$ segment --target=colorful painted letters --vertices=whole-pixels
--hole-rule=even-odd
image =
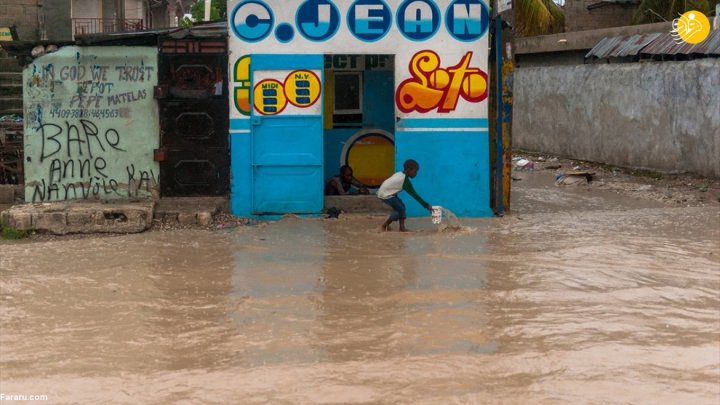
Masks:
[[[434,51],[426,50],[414,55],[409,67],[412,78],[405,80],[398,87],[396,95],[396,104],[401,111],[406,112],[416,111],[424,113],[436,108],[439,113],[447,113],[455,110],[460,97],[471,102],[479,102],[487,98],[487,74],[478,68],[473,68],[469,66],[473,53],[468,51],[457,65],[444,69],[440,67],[440,58]]]

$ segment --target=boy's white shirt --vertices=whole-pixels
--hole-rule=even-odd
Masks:
[[[404,182],[406,175],[403,171],[400,171],[395,173],[390,177],[383,182],[377,192],[378,198],[383,199],[387,199],[392,197],[402,191]]]

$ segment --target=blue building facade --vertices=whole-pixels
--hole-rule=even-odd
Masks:
[[[294,1],[270,0],[228,1],[230,33],[229,46],[230,94],[231,210],[234,215],[256,217],[285,214],[315,215],[322,213],[324,179],[336,174],[341,164],[350,164],[359,179],[374,189],[410,158],[418,161],[422,168],[413,183],[417,191],[431,204],[445,206],[461,217],[491,216],[488,111],[488,43],[489,7],[480,0],[316,0]],[[408,215],[427,214],[421,206],[408,202]]]

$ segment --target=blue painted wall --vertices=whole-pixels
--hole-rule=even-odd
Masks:
[[[490,190],[489,133],[487,129],[454,131],[442,130],[442,126],[451,126],[480,128],[487,125],[487,119],[467,120],[418,119],[401,121],[395,135],[395,157],[396,171],[401,170],[405,159],[415,159],[421,165],[417,177],[411,181],[418,194],[430,204],[443,206],[459,216],[492,216],[493,212],[489,205],[490,199]],[[408,209],[408,216],[426,216],[428,212],[404,191],[401,195]],[[420,127],[429,129],[417,131]]]
[[[231,131],[229,136],[230,146],[231,184],[231,200],[230,198],[231,211],[234,215],[249,216],[252,211],[252,175],[251,164],[252,160],[251,153],[252,149],[251,136],[249,129],[250,120],[231,119]],[[233,129],[247,132],[233,132]],[[243,128],[247,126],[247,130]]]

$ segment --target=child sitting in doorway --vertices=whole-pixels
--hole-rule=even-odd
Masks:
[[[353,175],[353,169],[348,165],[343,165],[340,169],[340,174],[331,178],[326,182],[324,192],[325,195],[343,195],[364,194],[368,194],[367,187],[356,179]]]

